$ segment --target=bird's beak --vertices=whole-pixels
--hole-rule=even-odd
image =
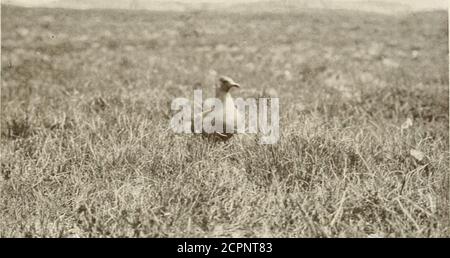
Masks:
[[[236,83],[231,84],[232,87],[240,88],[240,85]]]

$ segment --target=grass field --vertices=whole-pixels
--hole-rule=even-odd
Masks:
[[[399,17],[343,11],[324,11],[253,14],[198,12],[191,13],[103,10],[27,9],[2,5],[1,26],[1,130],[0,237],[7,237],[272,237],[450,237],[448,13],[439,11]],[[178,135],[169,130],[170,104],[175,97],[192,97],[194,85],[200,85],[211,94],[218,75],[228,75],[243,86],[240,94],[245,97],[263,96],[269,92],[280,97],[280,142],[273,145],[260,145],[235,138],[225,143],[216,143],[191,135]]]

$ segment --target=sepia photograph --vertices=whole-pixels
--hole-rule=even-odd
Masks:
[[[181,241],[174,252],[209,255],[214,252],[270,253],[275,247],[269,239],[282,238],[450,238],[449,67],[448,0],[76,0],[1,0],[0,238],[193,238],[256,239],[254,244],[238,243],[210,246]]]

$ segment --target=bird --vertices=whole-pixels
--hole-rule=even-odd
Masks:
[[[211,115],[216,118],[214,121],[215,124],[220,123],[224,126],[222,132],[216,131],[212,133],[208,133],[203,130],[202,133],[203,136],[216,140],[220,140],[225,141],[231,138],[237,131],[236,127],[238,119],[241,119],[241,115],[239,111],[236,107],[232,96],[230,90],[234,88],[241,88],[240,84],[235,82],[234,80],[227,76],[220,76],[219,83],[216,87],[215,91],[215,95],[216,99],[220,100],[222,104],[222,108],[210,109],[202,112],[201,117],[203,120],[207,115]],[[230,132],[226,130],[228,121],[229,122],[233,123],[233,130]],[[221,114],[211,114],[211,112],[218,112]]]

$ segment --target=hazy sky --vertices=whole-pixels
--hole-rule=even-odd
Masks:
[[[324,2],[330,1],[333,2],[359,2],[357,1],[364,2],[393,2],[405,4],[410,5],[414,9],[418,10],[423,9],[436,9],[434,8],[443,9],[448,9],[448,0],[324,0]],[[2,2],[6,2],[22,4],[33,6],[43,4],[54,1],[56,0],[9,0],[7,1],[1,0]],[[174,0],[180,2],[207,2],[211,3],[218,2],[224,2],[224,0]],[[228,0],[225,2],[231,2],[235,3],[242,2],[253,2],[259,0]],[[309,0],[312,1],[317,1],[315,0]],[[153,1],[149,0],[147,1]]]

